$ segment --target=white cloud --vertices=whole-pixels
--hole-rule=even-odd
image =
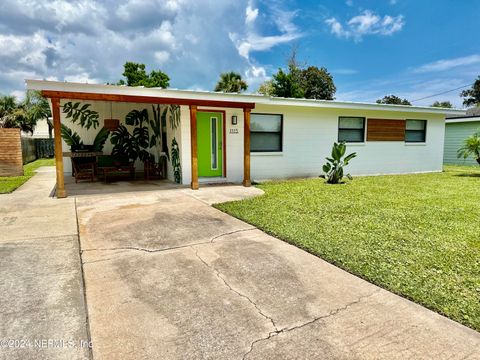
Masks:
[[[240,56],[244,57],[245,59],[250,60],[250,53],[254,51],[266,51],[278,45],[290,42],[302,36],[301,32],[297,28],[293,21],[293,20],[296,15],[296,11],[285,11],[274,6],[271,8],[272,16],[271,20],[276,26],[278,34],[272,35],[260,35],[254,28],[248,27],[244,29],[244,33],[240,34],[236,32],[230,32],[229,37],[234,44]],[[247,19],[249,10],[248,9],[251,5],[247,5]]]
[[[259,66],[251,65],[245,72],[245,78],[247,82],[249,85],[249,90],[253,92],[254,91],[265,81],[269,79],[265,67],[261,66]]]
[[[66,80],[92,83],[115,82],[121,78],[125,61],[144,62],[148,71],[161,69],[171,77],[171,87],[212,89],[220,72],[233,70],[245,75],[248,82],[254,85],[267,78],[266,68],[255,59],[255,52],[265,51],[298,38],[301,34],[294,22],[297,13],[286,9],[277,1],[266,3],[265,12],[261,12],[254,0],[78,0],[74,2],[69,0],[1,0],[0,11],[0,94],[23,90],[25,78]]]
[[[394,16],[386,15],[382,17],[369,10],[365,10],[360,14],[353,17],[344,24],[343,24],[334,17],[328,18],[325,22],[330,28],[330,32],[340,38],[352,38],[356,41],[360,41],[365,35],[379,35],[388,36],[401,30],[405,23],[403,15]]]
[[[480,64],[480,54],[476,54],[468,56],[449,59],[444,59],[422,65],[414,70],[415,73],[420,73],[437,72],[449,70],[453,68],[470,65]]]
[[[248,26],[248,24],[252,24],[256,19],[258,16],[259,12],[258,8],[253,8],[252,2],[250,1],[246,9],[246,15],[245,22]]]
[[[155,58],[158,64],[163,64],[169,60],[170,58],[170,53],[166,51],[158,51],[154,53]]]
[[[342,68],[338,69],[334,69],[330,71],[332,74],[337,75],[350,75],[357,74],[358,72],[357,70],[348,68]]]

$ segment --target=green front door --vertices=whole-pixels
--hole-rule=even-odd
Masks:
[[[223,174],[223,122],[222,113],[212,112],[197,112],[197,133],[198,155],[198,173],[199,177],[221,177]]]

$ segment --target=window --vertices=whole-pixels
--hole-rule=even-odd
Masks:
[[[215,117],[211,117],[211,169],[216,171],[217,167],[218,156],[217,149],[218,144],[217,135],[217,118]]]
[[[406,142],[425,142],[426,140],[426,133],[427,121],[425,120],[406,120],[405,141]]]
[[[364,142],[365,130],[365,118],[361,117],[339,117],[338,134],[338,142]]]
[[[251,113],[251,131],[250,148],[251,152],[281,152],[282,150],[283,115],[279,114],[255,114]]]

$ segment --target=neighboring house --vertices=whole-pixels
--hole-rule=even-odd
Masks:
[[[457,152],[463,145],[465,139],[477,132],[480,132],[480,114],[475,116],[454,117],[446,119],[444,155],[444,163],[447,164],[472,165],[479,165],[472,157],[466,159],[457,157]]]
[[[149,119],[153,118],[152,104],[161,104],[162,111],[167,110],[166,126],[162,126],[170,155],[168,166],[168,176],[172,181],[176,179],[195,188],[202,182],[228,182],[250,184],[250,180],[319,176],[326,157],[330,155],[333,142],[347,141],[349,151],[355,151],[358,155],[349,166],[348,171],[355,175],[393,174],[442,171],[445,124],[445,115],[465,115],[464,111],[454,109],[317,100],[276,98],[261,95],[233,94],[134,87],[27,80],[27,88],[42,91],[45,96],[53,100],[53,114],[59,111],[61,122],[79,134],[86,144],[92,143],[99,128],[87,130],[67,119],[60,109],[67,102],[81,102],[81,106],[91,104],[90,109],[98,112],[101,126],[105,119],[118,119],[125,125],[125,116],[132,110],[148,109]],[[172,144],[174,139],[178,146],[179,160],[172,163]],[[69,158],[64,158],[63,170],[67,173],[71,171]],[[103,152],[109,154],[113,147],[108,140]],[[179,122],[177,127],[171,125],[178,116]],[[63,151],[68,151],[68,146],[63,142]]]
[[[37,121],[33,134],[24,132],[22,132],[22,137],[26,137],[36,139],[48,139],[49,137],[49,128],[48,124],[47,119],[41,119]]]

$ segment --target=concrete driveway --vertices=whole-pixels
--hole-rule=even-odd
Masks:
[[[44,169],[13,194],[0,196],[0,359],[397,359],[480,359],[480,334],[415,304],[381,289],[212,208],[209,203],[259,194],[259,190],[240,187],[205,187],[196,192],[185,189],[155,190],[150,187],[148,192],[128,192],[131,188],[116,184],[115,188],[127,192],[53,199],[48,196],[55,180],[52,169]]]
[[[94,359],[396,359],[480,359],[480,334],[413,303],[370,284],[307,253],[270,236],[209,206],[211,202],[250,195],[241,187],[208,187],[196,192],[184,189],[143,193],[115,194],[78,197],[76,201],[89,322]]]

